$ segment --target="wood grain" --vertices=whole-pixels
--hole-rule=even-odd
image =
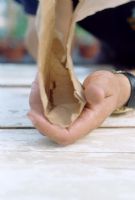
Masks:
[[[23,86],[27,87],[30,86],[33,81],[37,70],[35,66],[33,65],[26,65],[20,64],[22,65],[14,64],[0,64],[0,87],[5,87],[5,86],[9,87],[13,86],[14,87]]]
[[[59,146],[49,141],[47,138],[40,135],[34,130],[12,130],[0,130],[0,188],[1,186],[0,195],[0,199],[5,200],[38,200],[36,199],[45,200],[43,199],[50,200],[77,199],[81,200],[85,199],[87,200],[91,197],[92,200],[97,200],[102,198],[105,200],[134,200],[135,196],[135,192],[134,188],[135,182],[135,144],[134,146],[135,138],[135,129],[101,129],[95,130],[92,134],[73,145],[65,147]]]
[[[9,89],[5,88],[0,88],[0,128],[5,127],[27,127],[32,126],[26,115],[29,109],[28,98],[30,90],[31,89],[19,88],[17,89],[13,88]]]
[[[29,97],[30,89],[28,88],[0,88],[0,114],[1,112],[0,119],[0,128],[9,127],[32,127],[32,125],[30,121],[28,119],[26,115],[29,109],[28,101]],[[107,119],[101,126],[104,127],[135,127],[135,111],[133,111],[126,114],[117,116],[116,117],[112,116]]]
[[[107,128],[109,129],[98,129],[94,131],[90,134],[82,139],[76,142],[75,144],[67,146],[66,147],[58,145],[52,142],[46,137],[44,137],[37,132],[39,131],[27,129],[18,130],[14,129],[0,130],[0,151],[7,152],[16,151],[21,152],[19,151],[30,152],[28,151],[37,152],[63,152],[96,153],[135,153],[135,129],[133,128],[117,128],[111,129]]]
[[[102,198],[105,200],[134,200],[135,196],[135,192],[134,188],[135,182],[135,169],[112,168],[110,162],[110,167],[104,167],[107,162],[109,166],[109,160],[107,160],[107,155],[102,156],[98,162],[94,165],[96,159],[81,159],[77,161],[77,155],[71,155],[72,159],[66,156],[61,158],[56,154],[57,159],[54,159],[54,155],[51,159],[48,154],[43,157],[37,154],[33,155],[24,153],[23,157],[29,158],[33,157],[34,162],[27,162],[24,164],[22,160],[22,155],[18,154],[17,160],[14,164],[9,162],[7,164],[0,167],[0,184],[1,188],[0,193],[0,198],[3,200],[38,200],[36,199],[43,200],[61,200],[65,199],[68,200],[72,199],[81,200],[85,199],[86,200],[92,199],[93,200],[98,200]],[[121,164],[131,164],[133,157],[126,157],[120,156],[113,159],[114,163],[121,160]],[[98,166],[97,163],[104,163],[102,167]],[[35,159],[39,156],[39,159]],[[12,159],[14,160],[13,154]],[[122,162],[123,160],[126,162]]]
[[[90,197],[93,200],[97,200],[102,198],[106,200],[110,199],[113,200],[134,200],[135,196],[135,192],[134,188],[135,182],[135,147],[134,143],[135,137],[134,130],[129,129],[124,131],[122,130],[117,132],[116,129],[108,130],[110,129],[100,129],[93,132],[91,135],[75,144],[67,147],[61,147],[52,143],[45,137],[41,136],[34,130],[0,130],[0,137],[0,199],[5,200],[26,200],[31,200],[44,199],[49,200],[56,199],[61,200],[65,199],[68,200],[73,199],[82,200],[84,199],[89,200]],[[131,153],[127,153],[128,150]]]

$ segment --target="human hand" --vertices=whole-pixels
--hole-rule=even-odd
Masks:
[[[39,91],[38,79],[35,80],[32,87],[30,98],[30,104],[31,110],[28,115],[32,122],[34,126],[38,129],[41,134],[48,136],[52,140],[60,144],[66,145],[73,143],[77,140],[83,137],[101,125],[104,120],[116,109],[124,105],[128,101],[130,94],[131,89],[130,84],[128,80],[125,75],[119,74],[114,74],[108,71],[98,71],[88,76],[84,82],[84,92],[86,97],[87,103],[82,113],[78,119],[69,127],[64,129],[56,125],[51,124],[46,118],[43,113],[43,109]]]

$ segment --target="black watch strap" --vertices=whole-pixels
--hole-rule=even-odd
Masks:
[[[131,73],[124,71],[118,71],[118,73],[120,73],[126,76],[128,79],[130,83],[131,87],[131,94],[129,99],[126,105],[124,106],[131,108],[135,108],[135,76]]]

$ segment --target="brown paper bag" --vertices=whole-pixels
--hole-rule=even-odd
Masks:
[[[102,0],[81,0],[76,9],[74,13],[72,7],[72,0],[40,0],[40,8],[39,12],[40,16],[39,25],[39,55],[38,59],[39,71],[39,79],[41,99],[43,104],[44,112],[47,119],[52,123],[58,125],[62,127],[67,127],[75,121],[80,115],[86,103],[83,92],[83,89],[81,85],[78,81],[74,73],[73,69],[73,65],[71,57],[71,50],[72,40],[74,35],[75,23],[89,15],[93,14],[97,11],[104,9],[108,7],[113,7],[124,3],[129,0],[108,0],[110,1]]]
[[[118,6],[119,6],[128,2],[133,1],[131,0],[79,0],[80,3],[78,4],[78,8],[77,8],[75,16],[75,20],[76,22],[81,20],[87,17],[88,16],[95,14],[97,11],[101,11],[108,8],[112,8]]]
[[[78,81],[75,75],[73,70],[73,66],[71,56],[71,47],[74,31],[75,23],[73,19],[72,6],[72,0],[40,0],[40,21],[39,28],[40,26],[39,35],[39,55],[38,59],[39,69],[39,79],[41,99],[43,104],[44,113],[48,120],[54,124],[58,125],[62,127],[67,127],[79,116],[83,109],[85,104],[85,101],[81,84]]]

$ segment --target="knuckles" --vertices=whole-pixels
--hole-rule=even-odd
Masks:
[[[110,71],[105,70],[102,70],[94,72],[85,79],[83,84],[85,88],[86,87],[88,87],[86,86],[92,82],[92,81],[98,79],[96,80],[103,79],[107,79],[111,80],[116,76]]]

